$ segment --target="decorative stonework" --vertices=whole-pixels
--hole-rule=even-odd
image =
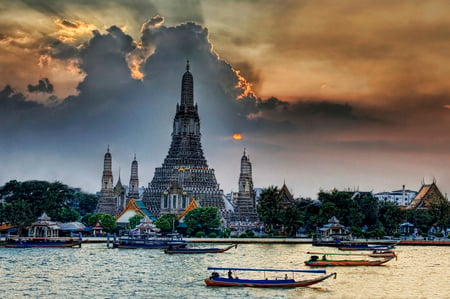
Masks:
[[[189,61],[182,79],[181,103],[176,105],[176,112],[173,123],[172,141],[168,153],[161,167],[157,167],[152,180],[144,192],[143,200],[147,207],[154,216],[166,213],[182,213],[193,199],[197,200],[203,207],[214,206],[221,210],[225,209],[223,190],[221,190],[215,176],[214,169],[209,168],[203,153],[201,144],[200,121],[197,104],[194,105],[193,92],[193,77],[189,70]]]

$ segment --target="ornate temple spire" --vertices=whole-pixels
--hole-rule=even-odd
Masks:
[[[115,215],[117,209],[115,200],[114,195],[113,176],[112,169],[112,155],[111,155],[109,146],[108,144],[107,151],[104,156],[104,166],[102,178],[102,182],[100,196],[97,206],[96,211],[98,213],[103,213],[113,215]]]
[[[139,188],[138,169],[138,163],[136,159],[136,155],[135,153],[134,158],[134,159],[131,164],[131,172],[129,184],[129,198],[138,199],[139,197]]]
[[[193,106],[194,105],[193,84],[193,77],[189,70],[190,70],[189,60],[187,60],[186,68],[186,72],[184,74],[182,78],[182,82],[181,101],[181,108],[188,109],[188,108]]]
[[[112,162],[112,156],[110,152],[109,146],[108,144],[107,151],[104,157],[104,167],[102,179],[102,191],[105,190],[112,190],[113,186]]]
[[[149,211],[155,215],[167,213],[180,213],[185,209],[191,199],[201,200],[203,206],[213,206],[225,211],[225,204],[223,192],[217,182],[213,168],[209,168],[203,153],[201,142],[200,121],[197,105],[194,105],[194,87],[193,76],[190,71],[190,64],[187,60],[186,70],[182,77],[181,96],[181,102],[176,104],[176,111],[173,123],[172,140],[168,153],[161,167],[157,167],[153,178],[144,192],[143,201]]]

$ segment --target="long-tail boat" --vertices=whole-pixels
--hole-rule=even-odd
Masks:
[[[205,279],[206,286],[242,287],[250,287],[273,288],[285,288],[304,287],[319,283],[331,277],[336,278],[336,273],[333,273],[310,279],[297,280],[293,277],[295,273],[306,273],[310,274],[313,273],[326,274],[326,270],[300,270],[278,269],[240,268],[208,267],[208,270],[214,271],[209,278]],[[266,272],[273,273],[285,273],[281,278],[270,278],[266,277],[262,279],[243,278],[233,277],[232,275],[232,271],[253,272],[264,272],[264,276],[266,276]],[[217,271],[228,271],[228,276],[221,277]],[[290,278],[288,273],[292,273]]]
[[[317,266],[321,267],[336,266],[378,266],[388,262],[396,257],[392,255],[379,258],[374,260],[364,259],[361,260],[357,259],[329,259],[328,256],[361,256],[368,257],[368,254],[344,254],[326,253],[312,252],[308,252],[308,254],[318,254],[322,255],[322,259],[319,259],[319,256],[315,255],[311,256],[310,260],[303,262],[308,266]]]
[[[212,253],[221,253],[229,250],[234,247],[237,248],[237,244],[233,244],[223,248],[204,248],[184,247],[170,247],[168,248],[163,251],[167,254],[191,254]]]
[[[340,250],[347,251],[351,251],[370,250],[370,251],[377,250],[391,250],[395,248],[395,246],[393,245],[379,245],[359,244],[347,244],[337,248]]]
[[[178,234],[169,234],[164,236],[155,235],[149,236],[132,236],[122,237],[117,240],[113,240],[113,248],[128,249],[159,249],[178,248],[185,247],[189,243],[185,240]]]

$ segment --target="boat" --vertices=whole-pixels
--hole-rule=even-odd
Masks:
[[[353,251],[368,250],[372,251],[377,250],[391,250],[395,248],[395,246],[393,245],[378,245],[360,244],[344,244],[338,248],[339,250],[346,251]]]
[[[121,237],[117,240],[113,240],[112,248],[129,249],[157,249],[180,248],[185,247],[188,243],[187,241],[183,240],[181,234],[171,233],[173,234],[161,235],[143,235],[135,236],[131,235],[129,236]]]
[[[317,266],[321,267],[336,266],[378,266],[386,263],[391,260],[397,257],[393,255],[381,257],[373,260],[369,259],[330,259],[329,256],[358,256],[369,257],[369,254],[344,254],[326,253],[312,252],[308,252],[308,254],[313,254],[309,260],[304,262],[306,266]],[[319,256],[315,254],[322,255],[322,259],[319,259]]]
[[[20,248],[43,247],[81,247],[82,241],[81,233],[76,237],[59,237],[60,228],[59,223],[51,221],[51,218],[47,216],[45,212],[38,218],[38,221],[33,223],[28,230],[28,236],[10,235],[6,237],[4,247],[11,248]]]
[[[238,287],[250,287],[273,288],[287,288],[304,287],[316,284],[332,277],[336,278],[336,273],[327,274],[325,270],[300,270],[278,269],[239,268],[207,267],[208,269],[213,271],[210,277],[204,280],[207,286]],[[282,273],[282,278],[269,278],[265,277],[262,279],[244,278],[232,277],[232,271],[253,272],[264,272],[264,277],[266,272],[273,273]],[[322,274],[326,275],[310,279],[297,280],[293,277],[295,273]],[[216,271],[228,271],[228,276],[223,277]],[[287,274],[291,272],[291,277]]]
[[[184,247],[170,247],[168,248],[163,251],[167,254],[191,254],[212,253],[221,253],[227,251],[233,247],[237,248],[237,244],[233,244],[223,248],[198,248],[188,247],[190,248]]]
[[[397,257],[396,253],[392,250],[375,250],[370,254],[368,254],[368,256],[373,257],[382,257],[393,256],[397,258]]]

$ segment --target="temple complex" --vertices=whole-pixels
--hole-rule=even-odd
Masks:
[[[131,199],[139,200],[139,191],[138,168],[138,164],[135,156],[131,166],[130,185],[127,193],[126,187],[122,185],[120,174],[116,184],[113,188],[112,156],[108,145],[107,151],[104,157],[104,168],[102,178],[102,186],[96,210],[97,213],[101,213],[113,215],[116,215],[126,208]]]
[[[218,208],[220,213],[225,211],[225,197],[216,180],[214,169],[209,167],[203,153],[201,144],[200,121],[197,104],[194,104],[194,88],[193,79],[188,60],[186,70],[182,78],[181,95],[181,102],[176,104],[176,111],[173,123],[172,141],[167,155],[163,162],[162,166],[155,169],[154,176],[144,192],[143,201],[152,214],[156,216],[167,213],[173,213],[178,214],[182,213],[193,199],[199,202],[202,207],[214,206]]]

